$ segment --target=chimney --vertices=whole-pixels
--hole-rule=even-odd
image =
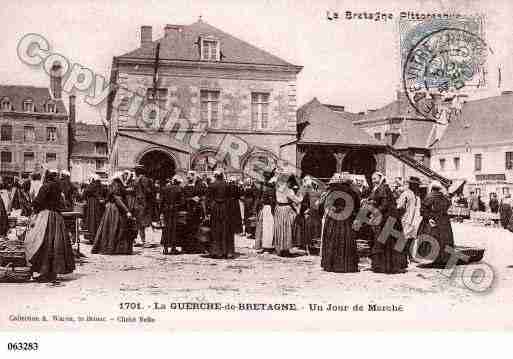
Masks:
[[[52,66],[50,72],[50,88],[53,99],[61,99],[62,93],[62,67],[60,63],[61,62],[55,61]]]
[[[152,40],[152,26],[141,26],[140,37],[141,35],[141,46],[145,46],[146,45],[151,44]]]
[[[178,25],[167,24],[164,28],[165,37],[167,37],[172,34],[175,33],[181,33],[182,31],[182,26]]]
[[[68,169],[72,168],[71,167],[71,163],[70,159],[75,141],[76,127],[76,97],[73,93],[69,97],[69,102],[68,133]]]

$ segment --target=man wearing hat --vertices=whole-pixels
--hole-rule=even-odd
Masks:
[[[408,254],[410,259],[412,259],[412,250],[416,251],[415,243],[415,239],[417,235],[418,228],[422,219],[420,212],[421,205],[420,194],[420,186],[421,182],[419,178],[411,175],[407,181],[407,188],[400,194],[397,208],[403,212],[401,220],[405,237],[408,241],[407,249],[409,250]]]
[[[144,166],[138,164],[135,168],[136,179],[134,184],[135,190],[135,198],[134,209],[137,227],[140,239],[141,239],[141,244],[135,246],[145,246],[146,242],[146,230],[151,224],[152,219],[153,197],[153,184],[150,178],[146,176]]]

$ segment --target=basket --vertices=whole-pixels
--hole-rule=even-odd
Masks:
[[[9,216],[8,219],[8,224],[9,228],[12,228],[16,226],[18,220],[17,217],[11,216]]]
[[[30,267],[15,267],[11,262],[4,267],[0,267],[0,282],[7,283],[19,283],[26,282],[30,280],[32,276],[32,272]]]
[[[177,216],[177,223],[182,225],[186,225],[187,224],[187,220],[188,212],[186,211],[178,211]]]
[[[14,248],[11,246],[0,251],[0,266],[6,266],[7,264],[11,264],[16,267],[23,267],[27,265],[25,253],[24,249],[18,247]]]
[[[458,262],[458,265],[462,265],[481,261],[484,257],[485,249],[476,247],[472,247],[456,246],[455,249],[456,252],[468,256],[468,261],[464,261],[460,259]]]

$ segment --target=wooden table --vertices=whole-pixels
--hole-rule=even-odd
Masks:
[[[77,245],[77,251],[79,256],[83,256],[80,252],[80,247],[79,226],[79,221],[83,216],[82,212],[76,211],[70,211],[66,212],[62,212],[61,215],[63,216],[65,223],[71,220],[74,222],[74,227],[75,237]]]

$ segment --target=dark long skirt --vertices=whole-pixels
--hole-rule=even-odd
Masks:
[[[174,210],[168,210],[164,215],[164,226],[162,230],[161,245],[166,248],[170,248],[175,249],[178,243],[178,234],[179,236],[177,221],[178,221],[177,216],[177,212]]]
[[[97,232],[92,250],[93,255],[97,253],[110,255],[123,254],[132,254],[133,250],[134,236],[129,234],[127,217],[120,212],[116,204],[112,202],[108,202],[103,216]]]
[[[427,219],[423,219],[420,225],[418,233],[419,237],[422,235],[428,235],[434,238],[438,242],[439,250],[438,255],[435,259],[432,264],[442,266],[446,264],[452,254],[445,250],[447,246],[453,249],[454,245],[454,241],[452,227],[448,217],[444,219],[440,220],[435,227],[432,227]],[[418,249],[418,253],[422,258],[429,257],[430,251],[430,246],[429,242],[421,240]]]
[[[43,278],[54,279],[57,274],[67,274],[72,273],[75,269],[75,263],[73,249],[68,235],[65,226],[63,217],[57,212],[49,211],[48,220],[42,244],[31,260],[32,267],[32,271],[40,274]]]
[[[240,203],[238,199],[231,199],[227,200],[229,220],[230,224],[230,227],[233,234],[240,233],[242,232],[242,224],[241,207]]]
[[[103,216],[103,207],[98,198],[94,197],[88,197],[87,204],[85,210],[85,217],[86,227],[89,233],[90,238],[94,239],[99,226]]]
[[[306,223],[304,214],[300,214],[295,217],[293,224],[292,235],[292,242],[293,246],[298,247],[306,247]]]
[[[321,266],[324,270],[329,272],[346,273],[358,272],[358,265],[359,259],[357,251],[357,246],[351,221],[347,220],[335,220],[327,215],[324,225],[322,240]]]
[[[305,234],[304,243],[309,246],[312,245],[313,241],[320,239],[322,226],[320,216],[317,210],[311,209],[305,213],[305,229],[304,236]]]
[[[0,236],[5,236],[7,233],[9,228],[7,212],[3,201],[0,197]]]
[[[234,242],[234,238],[231,221],[229,217],[229,202],[214,202],[211,209],[211,243],[210,254],[215,257],[226,257],[234,254],[235,250]]]
[[[391,235],[387,237],[383,244],[379,239],[383,226],[373,226],[374,240],[370,255],[371,261],[371,268],[374,272],[379,273],[395,274],[396,273],[403,273],[408,266],[407,253],[407,248],[406,245],[402,252],[395,249],[397,239]],[[395,230],[402,231],[401,220],[396,220],[394,227]],[[386,219],[384,219],[382,223],[386,223]]]

